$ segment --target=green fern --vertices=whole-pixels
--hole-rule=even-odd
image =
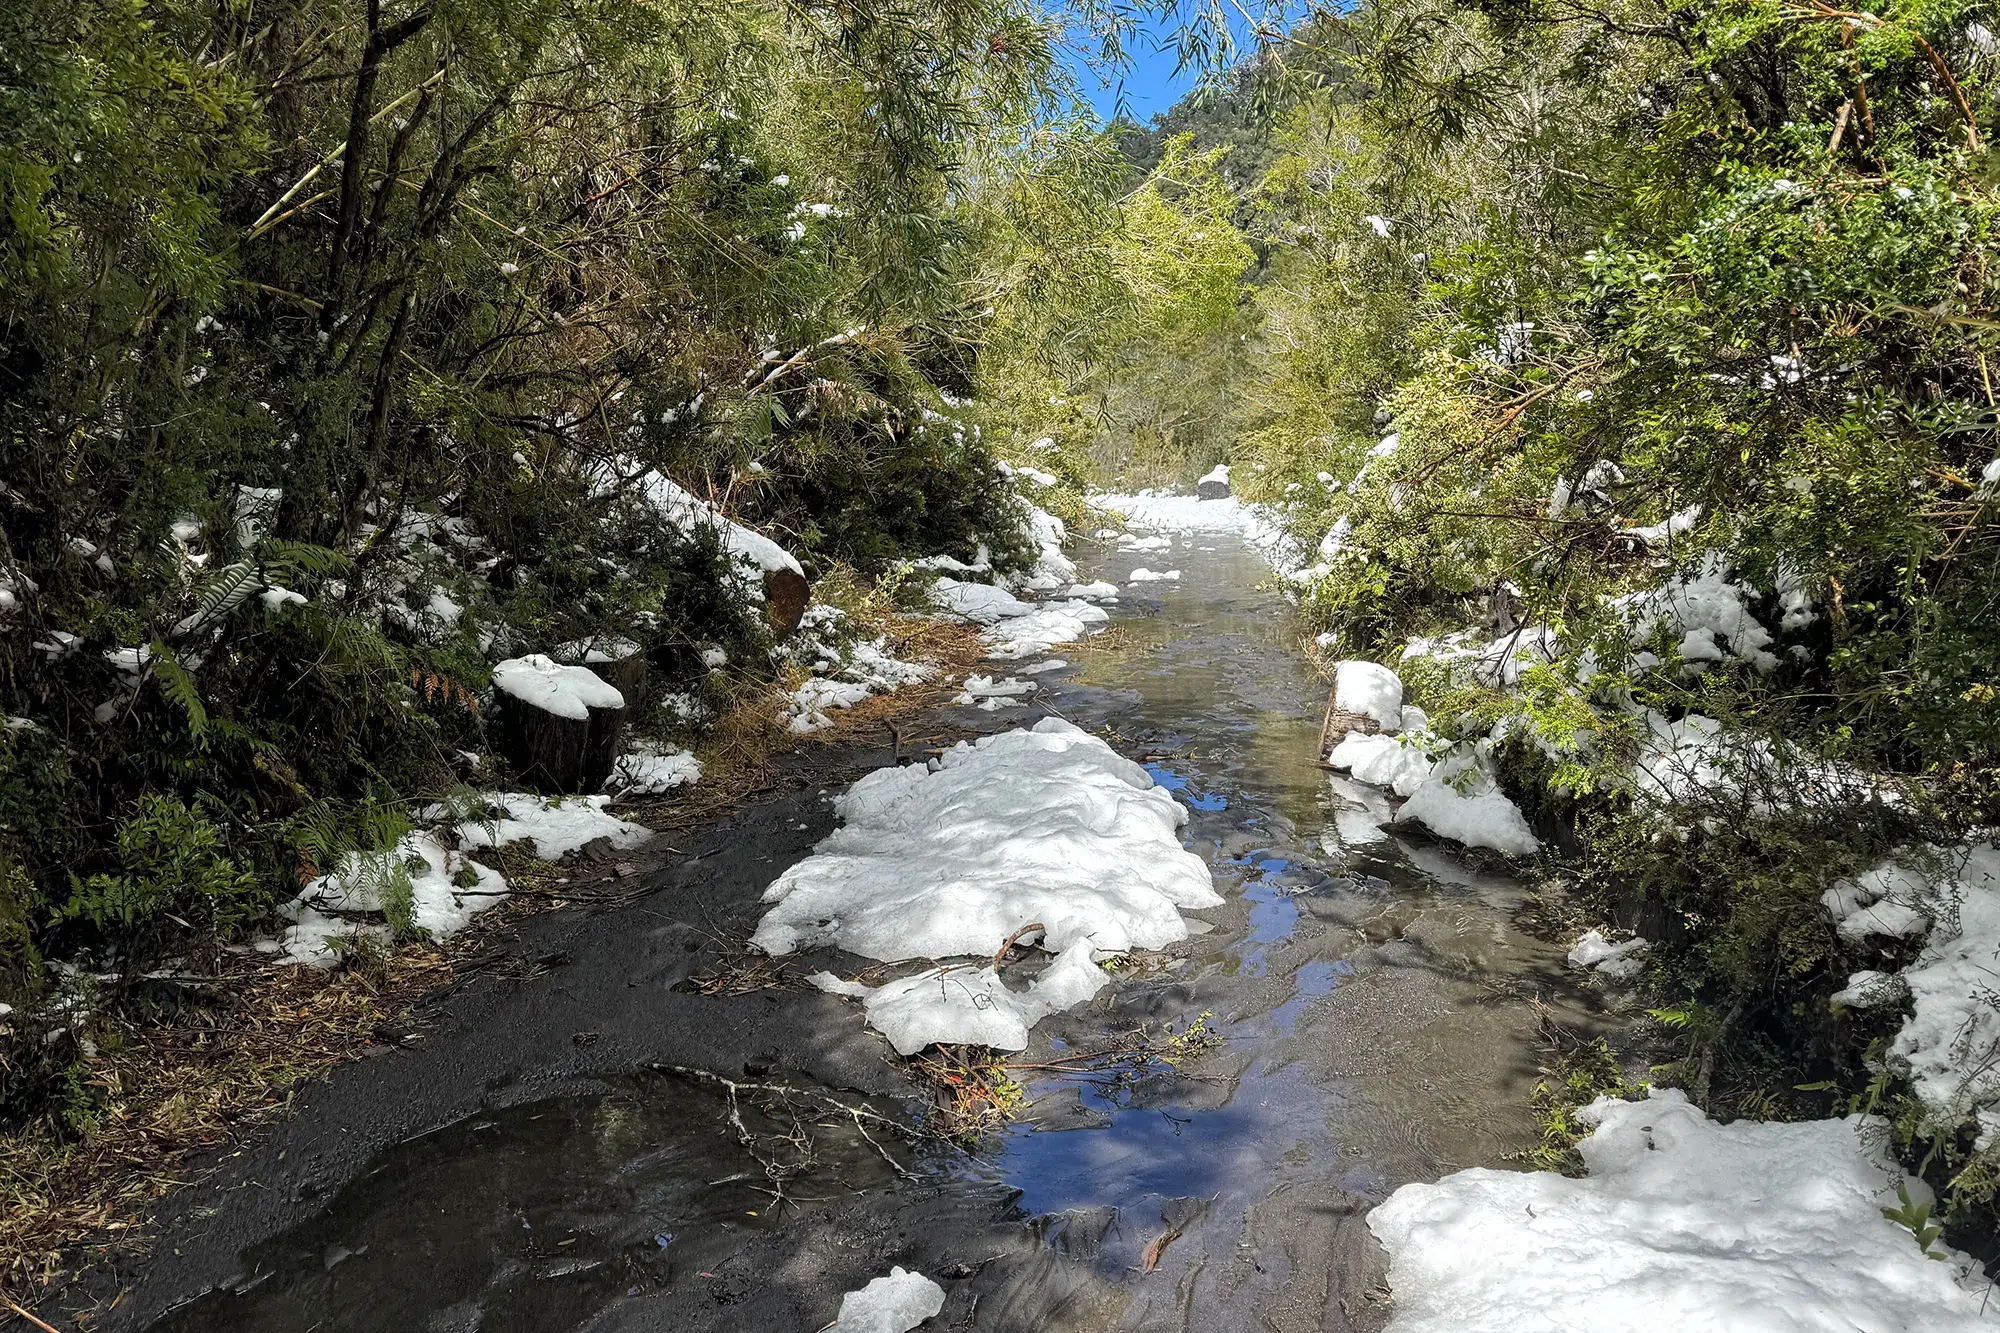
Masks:
[[[182,711],[187,720],[191,736],[198,742],[204,738],[209,726],[209,717],[193,677],[173,656],[164,644],[156,638],[151,645],[150,669],[164,696]]]

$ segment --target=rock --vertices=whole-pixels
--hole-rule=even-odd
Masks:
[[[803,575],[793,569],[781,567],[766,570],[763,575],[766,598],[766,612],[770,623],[780,639],[787,638],[798,628],[810,599],[810,585]]]
[[[1230,482],[1230,469],[1225,463],[1217,466],[1197,482],[1196,492],[1199,499],[1214,499],[1227,498],[1231,495]]]

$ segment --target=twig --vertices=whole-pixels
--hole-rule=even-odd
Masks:
[[[1009,951],[1025,936],[1032,932],[1042,932],[1046,937],[1046,926],[1039,921],[1022,926],[1005,940],[993,956],[992,967],[997,971]]]
[[[7,1302],[10,1309],[17,1315],[47,1333],[61,1333],[61,1331],[29,1312],[10,1298]]]

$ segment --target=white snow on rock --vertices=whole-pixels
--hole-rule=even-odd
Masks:
[[[998,681],[989,676],[969,675],[960,693],[951,702],[960,706],[976,706],[985,711],[993,711],[1001,707],[1018,706],[1022,697],[1035,691],[1039,687],[1033,682],[1014,678]]]
[[[1069,723],[1050,717],[1035,726],[956,745],[928,766],[889,767],[867,775],[834,802],[844,822],[811,856],[786,870],[763,894],[770,907],[752,942],[775,956],[824,945],[884,961],[990,955],[1014,932],[1036,921],[1046,926],[1046,946],[1058,952],[1086,940],[1103,953],[1163,946],[1188,935],[1178,909],[1220,906],[1206,863],[1181,847],[1177,833],[1188,813],[1140,766]]]
[[[533,838],[537,857],[551,862],[601,837],[620,850],[636,846],[652,836],[650,830],[608,814],[609,795],[546,797],[530,793],[486,792],[481,798],[492,813],[486,820],[462,822],[458,829],[460,840],[468,847],[500,847]]]
[[[1676,1090],[1656,1090],[1643,1102],[1602,1099],[1579,1114],[1597,1129],[1579,1145],[1589,1177],[1478,1168],[1398,1189],[1367,1221],[1390,1253],[1394,1311],[1388,1333],[1858,1333],[1967,1333],[1994,1328],[1995,1314],[1982,1315],[1987,1286],[1966,1257],[1933,1245],[1944,1263],[1925,1257],[1909,1230],[1882,1216],[1903,1176],[1887,1159],[1888,1125],[1877,1118],[1717,1125]]]
[[[543,653],[501,661],[492,670],[493,687],[535,708],[566,719],[586,721],[592,708],[615,709],[624,707],[623,694],[585,666],[562,665]]]
[[[1432,772],[1434,763],[1423,746],[1430,737],[1428,731],[1414,731],[1401,735],[1374,735],[1353,731],[1334,748],[1327,761],[1332,767],[1349,771],[1356,781],[1393,790],[1398,797],[1409,798]]]
[[[1520,808],[1499,789],[1486,756],[1479,750],[1490,743],[1481,742],[1479,748],[1463,746],[1434,767],[1397,813],[1398,822],[1419,822],[1436,834],[1474,847],[1485,847],[1515,858],[1535,855],[1538,843]]]
[[[1128,577],[1128,582],[1133,584],[1157,581],[1178,581],[1181,575],[1179,569],[1157,572],[1142,566],[1133,569]]]
[[[689,750],[664,745],[642,740],[629,752],[619,758],[614,768],[610,784],[621,797],[657,794],[699,781],[702,770],[700,762]]]
[[[1230,467],[1226,464],[1219,464],[1198,479],[1198,484],[1205,483],[1217,483],[1227,486],[1230,482]]]
[[[1089,942],[1078,942],[1062,952],[1023,991],[1008,988],[991,965],[936,968],[873,988],[818,972],[809,979],[821,989],[862,1000],[869,1023],[903,1056],[913,1055],[932,1044],[974,1044],[1008,1052],[1026,1049],[1031,1029],[1044,1018],[1090,1000],[1108,983],[1109,977],[1093,960]]]
[[[1628,980],[1643,971],[1644,963],[1639,956],[1650,948],[1650,942],[1638,936],[1613,944],[1598,929],[1591,929],[1580,938],[1568,953],[1567,960],[1571,966],[1594,970],[1618,980]]]
[[[1088,584],[1073,584],[1062,595],[1069,599],[1080,599],[1095,602],[1117,602],[1119,590],[1116,585],[1106,581],[1099,580]]]
[[[874,1279],[861,1289],[843,1296],[836,1322],[824,1333],[906,1333],[940,1312],[945,1300],[945,1292],[937,1283],[920,1274],[893,1266],[889,1275]]]
[[[1402,728],[1403,685],[1396,673],[1387,667],[1370,661],[1350,659],[1339,662],[1336,666],[1334,700],[1335,709],[1370,716],[1384,732],[1395,732]]]

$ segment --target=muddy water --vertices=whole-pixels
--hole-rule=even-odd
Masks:
[[[1101,1310],[1047,1327],[1320,1329],[1370,1326],[1380,1321],[1379,1256],[1359,1219],[1397,1185],[1471,1166],[1499,1166],[1535,1137],[1527,1102],[1545,1056],[1541,1015],[1588,1027],[1596,1018],[1565,981],[1560,953],[1513,924],[1524,890],[1507,875],[1473,869],[1456,853],[1390,826],[1382,796],[1319,769],[1314,755],[1327,689],[1296,649],[1297,632],[1263,565],[1231,536],[1177,536],[1170,565],[1156,552],[1103,558],[1098,575],[1118,581],[1136,563],[1181,569],[1181,580],[1124,586],[1118,652],[1083,654],[1052,705],[1141,759],[1192,811],[1185,841],[1210,862],[1227,908],[1199,914],[1210,928],[1158,974],[1133,978],[1103,1007],[1057,1021],[1051,1039],[1069,1050],[1091,1049],[1140,1024],[1161,1034],[1203,1019],[1221,1043],[1173,1076],[1126,1080],[1043,1072],[1029,1076],[1036,1112],[1006,1136],[1002,1150],[966,1168],[1018,1186],[1026,1213],[1115,1209],[1100,1255]]]
[[[1041,705],[1099,733],[1142,762],[1192,810],[1185,841],[1210,862],[1227,906],[1198,914],[1195,938],[1127,974],[1095,1004],[1046,1023],[1018,1062],[1030,1103],[1021,1120],[971,1153],[912,1145],[895,1132],[922,1120],[919,1102],[864,1101],[790,1077],[783,1092],[735,1093],[711,1080],[644,1072],[591,1096],[549,1099],[455,1124],[384,1154],[312,1221],[243,1255],[244,1278],[154,1325],[169,1330],[359,1330],[766,1329],[716,1293],[712,1304],[647,1307],[646,1297],[712,1283],[732,1254],[814,1247],[861,1250],[855,1218],[882,1218],[911,1257],[952,1282],[940,1326],[1029,1330],[1374,1328],[1383,1321],[1380,1254],[1365,1231],[1365,1211],[1398,1185],[1470,1166],[1498,1166],[1534,1138],[1526,1103],[1544,1053],[1542,1017],[1589,1026],[1594,1015],[1566,986],[1557,951],[1515,928],[1520,885],[1389,827],[1380,797],[1334,779],[1313,762],[1325,688],[1295,648],[1295,629],[1262,564],[1232,536],[1196,534],[1144,555],[1100,554],[1083,575],[1124,581],[1134,564],[1182,570],[1181,580],[1126,586],[1109,645],[1071,654],[1072,668],[1042,676]],[[1158,1059],[1078,1071],[1073,1059],[1145,1031],[1158,1043],[1195,1027],[1207,1040],[1181,1040],[1173,1064]]]

